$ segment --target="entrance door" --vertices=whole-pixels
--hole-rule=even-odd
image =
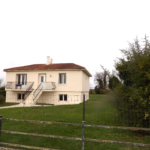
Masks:
[[[42,84],[44,90],[46,86],[46,75],[45,74],[41,74],[40,76],[39,74],[39,84],[43,83]]]

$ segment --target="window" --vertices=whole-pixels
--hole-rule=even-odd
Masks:
[[[67,95],[65,93],[64,95],[62,94],[59,95],[59,100],[62,101],[67,101]]]
[[[18,94],[18,100],[24,99],[24,94]]]
[[[66,84],[66,74],[64,73],[60,74],[59,75],[59,83],[62,84]]]
[[[62,101],[63,101],[63,95],[59,95],[59,100]]]
[[[27,75],[25,74],[18,74],[17,77],[17,83],[19,84],[26,85],[27,79]]]
[[[18,100],[21,100],[21,94],[18,94]]]
[[[67,95],[64,95],[64,101],[67,101]]]

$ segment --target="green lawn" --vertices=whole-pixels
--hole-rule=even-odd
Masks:
[[[9,106],[16,105],[20,103],[0,103],[0,107]]]
[[[22,108],[18,108],[0,109],[0,115],[3,115],[3,118],[10,118],[32,120],[38,120],[59,122],[74,123],[82,123],[82,107],[83,109],[82,103],[78,105],[58,106],[34,107]],[[86,103],[85,109],[86,113],[85,118],[85,124],[101,125],[118,126],[123,126],[119,119],[118,120],[116,109],[106,100],[106,96],[102,95],[96,95],[92,94],[89,99]],[[2,121],[2,129],[5,130],[18,131],[22,132],[35,133],[55,135],[74,137],[82,138],[82,131],[81,127],[72,126],[56,125],[51,125],[31,123],[22,122],[6,121]],[[64,150],[81,150],[81,141],[77,141],[64,139],[56,139],[44,137],[40,137],[14,134],[2,133],[1,136],[1,141],[4,142],[34,146],[59,149]],[[111,129],[97,128],[93,128],[85,127],[85,138],[95,139],[110,140],[129,142],[141,143],[150,144],[150,138],[149,134],[137,133],[131,131],[123,130]],[[91,142],[85,142],[85,150],[101,150],[99,149],[106,150],[147,150],[150,148],[145,148],[133,146],[129,146],[116,144],[112,144]]]

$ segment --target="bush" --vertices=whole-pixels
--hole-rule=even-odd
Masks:
[[[94,94],[94,89],[90,89],[89,92],[89,94]]]
[[[4,103],[5,101],[5,97],[1,95],[0,96],[0,103]]]
[[[115,63],[116,67],[117,72],[118,70],[118,75],[122,82],[116,87],[115,87],[113,95],[114,101],[115,99],[114,103],[118,111],[118,113],[123,124],[128,126],[145,127],[150,127],[150,43],[145,36],[144,47],[139,45],[139,41],[136,39],[134,43],[130,43],[129,45],[129,49],[125,50],[121,50],[125,57],[119,59],[119,61]]]
[[[118,78],[114,75],[113,75],[109,77],[109,86],[108,84],[109,89],[114,90],[115,88],[115,86],[116,88],[119,83],[120,85],[120,82]]]
[[[124,85],[120,85],[110,94],[111,102],[116,106],[117,110],[117,112],[120,122],[121,120],[122,125],[126,126],[143,127],[150,127],[150,117],[149,115],[150,111],[147,111],[147,107],[149,104],[147,106],[147,101],[149,101],[148,99],[138,98],[137,96],[139,91],[134,89],[133,87],[127,87]]]
[[[98,87],[96,85],[94,89],[94,90],[96,94],[100,94],[100,91]]]
[[[6,94],[5,87],[0,87],[0,95],[4,96],[5,98],[6,96]]]

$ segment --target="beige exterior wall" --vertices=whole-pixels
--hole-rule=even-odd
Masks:
[[[88,100],[89,99],[89,95],[88,92],[83,92],[85,93],[79,92],[42,92],[42,93],[36,102],[39,103],[44,103],[56,105],[67,105],[78,104],[83,102],[83,94],[85,94],[85,100]],[[6,102],[10,102],[19,103],[23,102],[23,100],[18,100],[18,96],[16,95],[20,94],[23,94],[23,92],[17,92],[11,91],[7,91],[6,96]],[[67,94],[67,101],[60,101],[59,99],[59,95],[61,94]],[[27,99],[31,104],[33,101],[33,93],[31,93]]]
[[[23,100],[18,100],[18,93],[21,94],[23,94],[23,92],[19,92],[9,91],[11,90],[8,91],[7,89],[6,94],[6,102],[10,102],[14,103],[12,102],[17,103],[21,103],[22,101]]]
[[[82,74],[82,91],[87,92],[89,92],[89,77],[87,75],[87,73],[86,75],[83,71]]]
[[[38,102],[48,103],[56,105],[71,104],[77,104],[82,102],[83,100],[83,94],[84,92],[87,96],[86,95],[86,100],[88,99],[89,91],[89,78],[84,72],[80,70],[72,71],[73,70],[67,71],[58,70],[52,71],[44,70],[42,71],[29,71],[23,72],[25,71],[13,72],[6,72],[6,83],[9,82],[17,82],[17,74],[27,74],[27,82],[34,82],[33,89],[35,89],[38,87],[39,83],[39,78],[40,74],[46,74],[46,82],[55,82],[56,88],[54,91],[49,91],[45,92],[43,91],[41,95],[37,101]],[[6,102],[22,102],[17,100],[17,94],[19,93],[23,93],[23,91],[14,91],[8,90],[6,89],[7,92],[6,97]],[[62,73],[66,73],[66,84],[59,84],[59,74]],[[58,100],[59,96],[59,94],[67,94],[68,96],[68,100],[67,102]]]
[[[23,72],[19,71],[21,72],[7,72],[6,75],[6,83],[9,82],[16,82],[17,80],[17,74],[27,74],[27,82],[34,82],[33,88],[36,89],[38,87],[39,83],[39,75],[42,74],[46,74],[46,82],[55,82],[56,87],[55,91],[82,91],[82,71],[33,71]],[[66,84],[59,84],[59,73],[66,73]]]
[[[52,93],[47,92],[43,92],[42,94],[37,101],[37,103],[47,103],[57,105],[69,105],[82,103],[82,101],[83,101],[81,92],[50,92]],[[67,101],[63,101],[65,100],[61,101],[59,100],[59,96],[60,94],[64,95],[65,93],[67,96]]]

